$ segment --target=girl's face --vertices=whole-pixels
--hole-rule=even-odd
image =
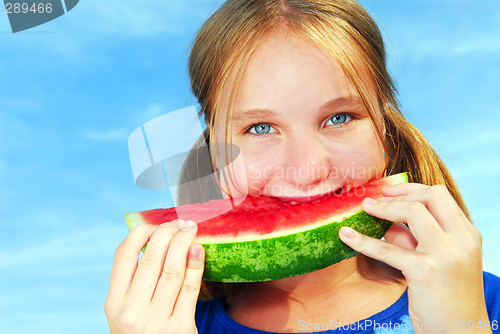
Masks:
[[[372,179],[382,177],[384,173],[385,161],[382,148],[368,114],[356,90],[339,65],[331,61],[322,50],[290,34],[272,37],[251,56],[241,80],[232,118],[231,142],[240,148],[246,172],[240,174],[238,179],[246,178],[248,194],[279,197],[291,201],[304,201],[317,199],[326,194],[356,185],[364,184]],[[217,138],[224,138],[225,115],[220,115]],[[222,110],[226,110],[228,100],[222,100]],[[371,98],[376,99],[376,93],[372,90]]]

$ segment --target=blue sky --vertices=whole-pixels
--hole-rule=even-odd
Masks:
[[[51,22],[24,32],[12,34],[6,14],[0,14],[0,203],[0,333],[108,333],[103,308],[114,250],[127,234],[123,213],[163,206],[167,197],[165,193],[138,189],[134,183],[127,148],[127,136],[140,125],[167,112],[195,104],[189,90],[185,66],[188,48],[196,30],[221,2],[209,0],[150,0],[142,1],[116,0],[84,0],[67,14]],[[485,269],[500,276],[500,226],[497,222],[499,216],[500,154],[500,93],[500,4],[497,0],[483,1],[432,0],[406,1],[362,1],[374,15],[386,36],[391,70],[398,84],[402,104],[407,117],[420,128],[441,155],[455,177],[483,235],[485,254]]]

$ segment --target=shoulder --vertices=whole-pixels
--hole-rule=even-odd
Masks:
[[[236,322],[230,317],[225,308],[225,300],[220,298],[216,298],[212,300],[206,301],[199,299],[196,306],[195,320],[198,331],[199,334],[257,334],[272,333],[270,332],[265,332],[244,326]]]
[[[199,333],[209,333],[213,326],[216,325],[216,318],[214,304],[213,306],[214,301],[212,300],[206,301],[199,299],[196,306],[195,320],[197,328]]]
[[[500,322],[500,277],[490,273],[484,271],[483,276],[485,300],[490,322],[496,321],[496,323]]]
[[[196,306],[195,320],[198,331],[199,334],[241,334],[231,328],[230,321],[226,320],[229,316],[225,313],[220,299],[215,299],[207,301],[199,299]]]
[[[492,294],[497,293],[500,289],[500,277],[488,272],[483,272],[483,277],[485,294]]]

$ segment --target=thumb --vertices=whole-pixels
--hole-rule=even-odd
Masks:
[[[415,250],[418,243],[408,227],[402,223],[394,223],[387,231],[384,237],[386,241],[390,243],[409,250]]]

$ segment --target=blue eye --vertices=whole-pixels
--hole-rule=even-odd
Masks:
[[[262,124],[257,124],[253,126],[249,129],[249,132],[254,134],[263,135],[271,133],[272,129],[273,131],[274,129],[271,125],[264,123],[260,123]]]
[[[340,125],[345,123],[350,120],[351,120],[351,116],[343,113],[344,114],[338,114],[331,117],[326,123],[326,125],[330,125],[329,122],[333,125]]]

